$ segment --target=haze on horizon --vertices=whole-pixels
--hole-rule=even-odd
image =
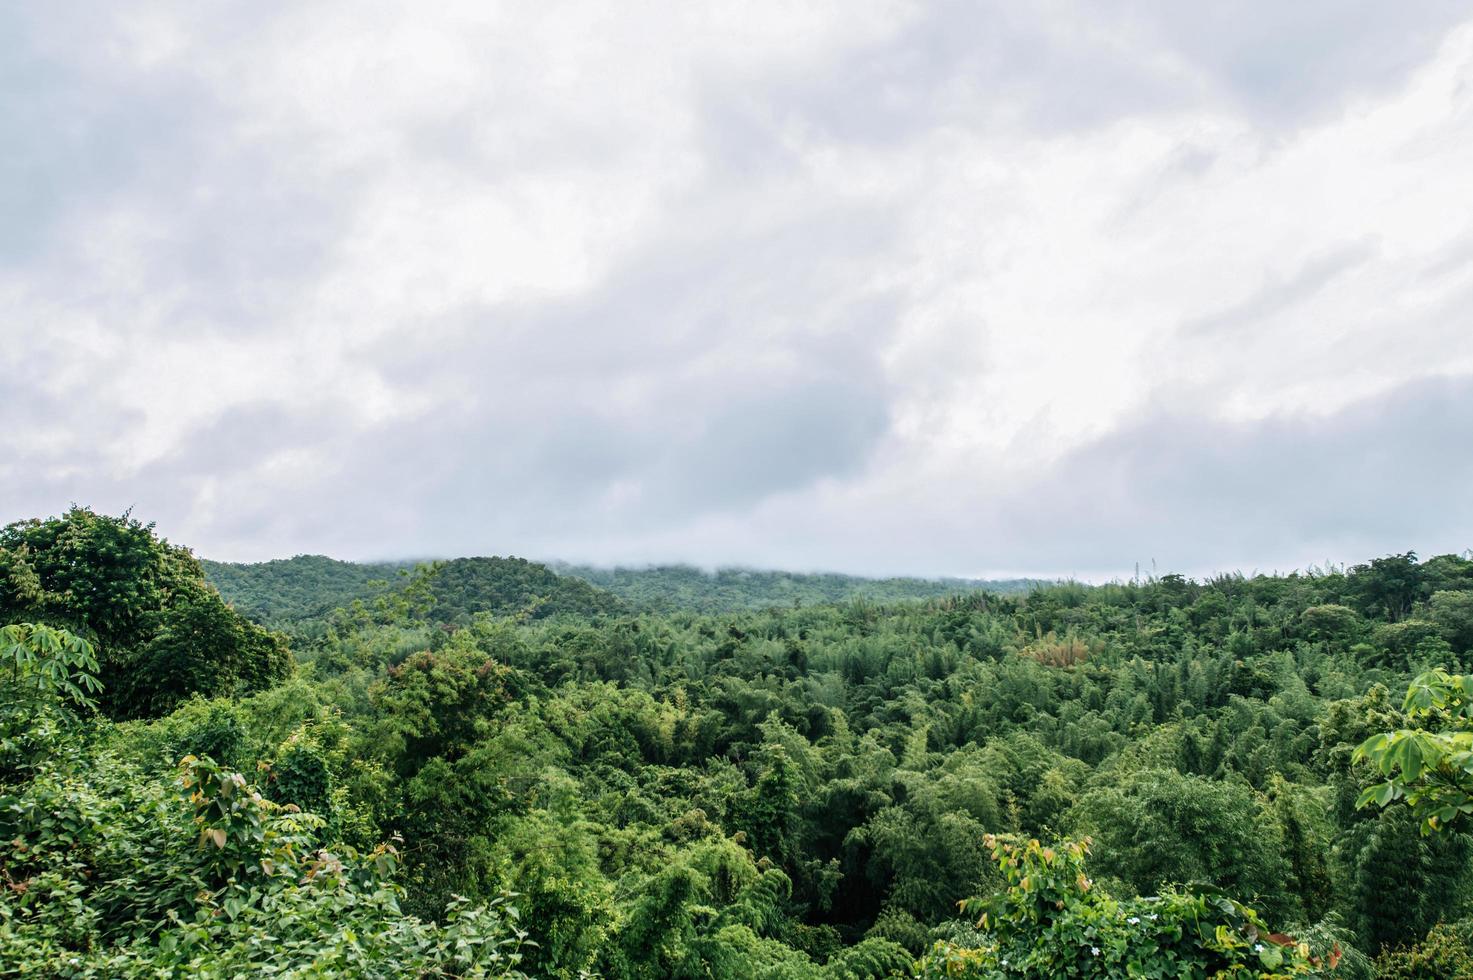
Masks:
[[[828,2],[727,4],[453,3],[427,8],[338,2],[269,3],[231,9],[182,1],[88,3],[0,4],[0,523],[84,506],[134,514],[210,559],[250,561],[315,552],[348,559],[508,553],[605,565],[677,562],[900,575],[1129,577],[1135,565],[1192,574],[1298,568],[1415,549],[1424,556],[1473,548],[1473,14],[1453,2],[1252,2],[1223,12],[1181,3]]]

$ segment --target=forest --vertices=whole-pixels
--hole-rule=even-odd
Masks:
[[[1473,978],[1473,666],[1473,556],[1393,554],[1350,567],[1195,579],[1173,574],[1107,584],[893,580],[678,568],[602,570],[495,557],[363,566],[314,556],[246,566],[204,562],[136,518],[77,509],[0,529],[0,977],[43,977],[974,978]]]

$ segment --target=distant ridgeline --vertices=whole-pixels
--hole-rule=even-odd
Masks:
[[[392,564],[361,564],[337,560],[319,555],[300,555],[294,558],[255,563],[224,563],[201,559],[200,563],[209,582],[241,613],[259,622],[276,623],[320,617],[357,599],[367,599],[386,591],[409,566]]]
[[[555,563],[550,566],[517,558],[464,558],[418,566],[408,563],[356,563],[305,555],[253,564],[200,561],[208,579],[239,612],[261,622],[279,624],[323,617],[337,608],[406,588],[420,575],[433,600],[435,621],[462,624],[481,611],[504,616],[525,613],[535,619],[563,613],[586,616],[636,611],[713,613],[861,600],[879,603],[931,599],[983,590],[1001,594],[1020,594],[1044,582],[1026,579],[997,580],[893,578],[877,579],[837,574],[807,574],[727,568],[711,572],[687,565],[611,569]]]
[[[359,564],[318,556],[300,556],[256,564],[229,564],[201,561],[207,577],[227,600],[244,614],[265,623],[280,625],[322,617],[357,600],[371,600],[394,593],[412,603],[424,606],[426,618],[435,623],[465,625],[478,613],[539,619],[561,614],[591,617],[628,611],[620,598],[577,578],[559,576],[544,565],[518,558],[476,557],[420,564]]]
[[[806,574],[724,567],[713,572],[687,565],[604,568],[554,563],[551,568],[564,575],[577,577],[609,591],[638,608],[659,611],[686,610],[707,613],[786,606],[827,604],[859,599],[880,603],[937,598],[984,590],[1000,594],[1025,593],[1042,581],[1029,579],[987,580],[948,578],[871,578],[829,573]]]

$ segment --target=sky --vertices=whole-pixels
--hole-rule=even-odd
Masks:
[[[1186,572],[1284,570],[1414,549],[1425,555],[1473,549],[1473,10],[1464,2],[908,2],[272,2],[0,0],[0,522],[59,513],[72,503],[137,516],[207,558],[248,561],[316,552],[352,559],[501,554],[613,564],[677,561],[878,574],[1128,576],[1136,568]]]

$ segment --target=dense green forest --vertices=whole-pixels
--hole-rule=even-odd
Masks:
[[[781,606],[810,605],[859,600],[882,603],[941,598],[983,589],[1002,594],[1025,592],[1038,583],[1024,579],[984,580],[895,578],[877,579],[830,573],[806,574],[737,568],[722,568],[709,571],[686,565],[602,568],[596,566],[553,564],[554,571],[583,579],[618,596],[640,611],[665,612],[680,610],[708,613],[721,613]]]
[[[685,565],[604,568],[560,563],[544,565],[499,558],[469,558],[423,564],[438,568],[432,588],[443,610],[453,603],[461,613],[491,612],[500,615],[521,611],[537,599],[543,600],[536,613],[617,611],[607,597],[597,597],[582,586],[585,582],[623,601],[628,611],[651,612],[687,611],[717,613],[782,606],[825,604],[857,599],[879,602],[940,598],[982,589],[1002,594],[1022,593],[1041,583],[1020,579],[996,581],[904,578],[873,579],[837,574],[802,574],[729,568],[708,571]],[[360,564],[307,555],[253,564],[200,561],[205,577],[239,611],[257,621],[290,628],[308,620],[319,619],[357,599],[370,599],[388,590],[406,588],[416,567],[411,563]],[[559,583],[557,576],[576,580]]]
[[[576,577],[559,576],[546,566],[517,558],[481,557],[402,565],[384,564],[360,565],[319,556],[301,556],[253,565],[200,562],[205,577],[234,608],[255,619],[299,634],[306,623],[324,622],[335,609],[392,593],[416,593],[409,601],[433,605],[435,623],[465,627],[478,614],[540,618],[558,614],[588,617],[630,611],[619,598]]]
[[[1473,977],[1473,723],[1473,559],[1392,554],[1348,569],[1193,580],[1177,575],[1093,587],[1072,583],[912,596],[893,581],[865,596],[818,578],[651,569],[644,578],[497,558],[372,568],[307,557],[260,566],[204,565],[136,520],[78,510],[0,530],[0,976],[440,976],[665,978],[1067,977]]]
[[[410,566],[386,563],[358,564],[316,555],[301,555],[293,558],[250,564],[199,561],[206,579],[240,612],[258,622],[285,625],[323,617],[357,599],[369,599],[399,584],[401,572]]]

